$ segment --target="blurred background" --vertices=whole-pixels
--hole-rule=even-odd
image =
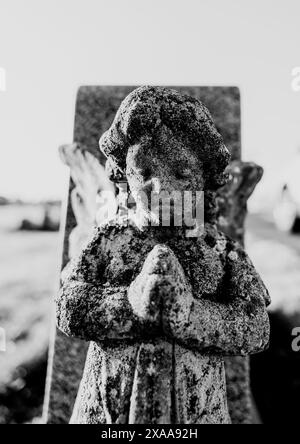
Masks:
[[[138,84],[236,85],[240,87],[242,96],[242,117],[243,159],[254,161],[265,168],[265,177],[250,202],[247,237],[247,250],[270,290],[273,301],[270,311],[272,327],[271,350],[252,359],[252,382],[255,399],[264,423],[292,423],[296,421],[300,391],[300,353],[292,352],[292,329],[300,324],[300,142],[300,84],[297,80],[295,68],[300,67],[300,4],[298,0],[256,0],[240,2],[236,0],[97,0],[0,0],[0,67],[5,74],[5,87],[0,89],[0,327],[6,330],[6,352],[0,352],[0,424],[30,422],[41,415],[53,294],[56,288],[60,255],[59,220],[61,202],[67,193],[68,170],[58,161],[57,146],[72,141],[75,95],[80,84]]]

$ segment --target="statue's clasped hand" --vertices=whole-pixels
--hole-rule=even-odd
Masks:
[[[172,250],[168,247],[164,245],[156,245],[147,257],[140,273],[130,286],[128,290],[128,298],[134,312],[144,327],[145,334],[153,334],[154,331],[162,335],[171,335],[175,332],[177,324],[187,322],[192,301],[192,295],[184,275],[184,272],[178,260]]]

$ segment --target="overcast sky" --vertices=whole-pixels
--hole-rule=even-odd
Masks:
[[[292,156],[300,144],[300,94],[291,89],[292,69],[300,64],[300,0],[294,0],[85,0],[0,0],[0,67],[6,68],[7,92],[0,92],[0,194],[31,199],[62,197],[65,193],[67,172],[58,159],[57,146],[72,141],[75,95],[80,84],[160,84],[237,85],[241,87],[243,108],[243,143],[244,159],[257,161],[266,168],[265,191],[282,170],[287,158]]]

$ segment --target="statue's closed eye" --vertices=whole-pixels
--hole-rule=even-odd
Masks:
[[[187,179],[191,177],[191,173],[190,169],[186,168],[182,168],[184,169],[178,169],[176,172],[176,178],[179,179]]]

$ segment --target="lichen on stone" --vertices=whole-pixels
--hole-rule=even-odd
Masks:
[[[91,341],[86,367],[72,421],[80,423],[181,423],[218,424],[230,423],[227,399],[224,360],[226,356],[245,356],[265,350],[269,340],[269,325],[266,307],[269,302],[268,292],[243,248],[217,229],[216,188],[225,184],[227,175],[225,169],[229,160],[229,155],[207,109],[201,102],[165,88],[144,87],[136,90],[123,102],[109,131],[102,136],[100,146],[108,157],[114,175],[126,176],[131,192],[136,194],[146,188],[159,186],[168,190],[196,190],[201,186],[207,193],[206,206],[209,210],[203,235],[196,238],[187,238],[185,227],[141,226],[130,220],[127,226],[116,221],[96,229],[90,241],[64,274],[61,291],[56,299],[58,327],[68,335]],[[150,217],[147,207],[140,207],[146,219]],[[186,169],[184,175],[178,173],[178,163]]]

